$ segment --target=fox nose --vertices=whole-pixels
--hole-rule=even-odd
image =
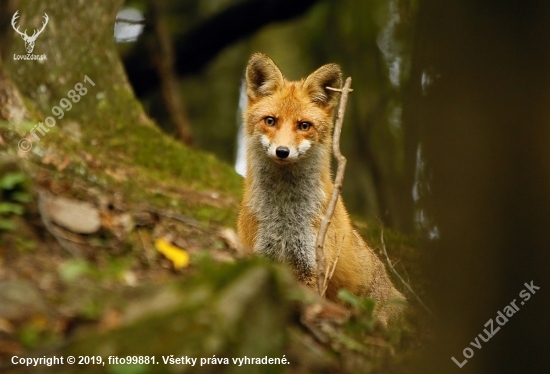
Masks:
[[[276,154],[278,158],[284,159],[288,157],[290,153],[290,152],[289,148],[282,146],[280,146],[276,148]]]

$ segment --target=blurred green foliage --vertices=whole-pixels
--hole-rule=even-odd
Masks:
[[[29,202],[31,200],[31,196],[27,189],[27,185],[28,181],[26,176],[21,172],[17,171],[8,172],[0,177],[0,230],[15,230],[15,221],[12,219],[14,215],[22,215],[25,211],[24,204]]]

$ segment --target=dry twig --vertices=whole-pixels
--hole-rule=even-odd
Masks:
[[[430,314],[432,314],[431,310],[427,307],[412,289],[409,284],[405,281],[395,269],[391,262],[387,253],[384,238],[384,230],[382,229],[381,233],[381,237],[382,251],[390,268],[392,271],[400,280],[407,289],[416,299],[421,306]]]
[[[181,214],[170,211],[159,209],[152,207],[146,207],[145,210],[149,212],[154,213],[160,216],[176,220],[181,222],[187,225],[197,229],[202,229],[201,223],[192,218]]]
[[[338,200],[342,186],[346,162],[346,158],[341,154],[339,146],[340,137],[346,106],[351,84],[351,77],[348,77],[342,89],[327,87],[329,90],[341,92],[340,101],[335,126],[333,140],[333,152],[338,164],[332,195],[326,210],[325,214],[322,219],[320,229],[316,241],[316,259],[318,292],[322,296],[324,292],[323,288],[325,283],[328,282],[326,270],[324,251],[324,245],[326,234]]]
[[[328,282],[332,277],[334,273],[336,266],[338,262],[343,245],[345,237],[345,235],[344,234],[340,247],[339,245],[339,250],[337,255],[332,266],[332,268],[328,274],[329,275],[325,277],[323,286],[323,290],[321,294],[322,297],[325,293],[328,287]],[[328,264],[327,267],[328,269]]]

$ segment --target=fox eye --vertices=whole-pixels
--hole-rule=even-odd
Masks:
[[[299,130],[306,131],[310,129],[311,125],[311,123],[307,122],[300,122],[298,125]]]
[[[275,118],[270,116],[264,118],[264,121],[266,125],[272,127],[270,126],[275,126],[276,122]]]

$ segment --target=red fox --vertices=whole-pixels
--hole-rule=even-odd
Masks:
[[[244,195],[238,221],[238,234],[241,244],[248,250],[291,265],[298,279],[313,289],[317,288],[315,249],[316,237],[333,189],[330,168],[333,116],[339,93],[326,89],[326,87],[340,88],[342,84],[342,72],[337,64],[326,64],[301,81],[287,81],[274,62],[264,54],[256,53],[251,56],[246,71],[246,91],[248,98],[248,105],[244,115],[244,123],[247,140],[247,167],[244,185]],[[402,306],[390,300],[405,300],[404,296],[395,289],[387,275],[383,264],[353,228],[341,198],[339,199],[326,236],[324,251],[327,265],[332,267],[340,251],[334,273],[328,284],[326,295],[328,299],[338,302],[337,291],[343,287],[357,295],[367,296],[376,300],[375,316],[384,324],[398,316]]]

